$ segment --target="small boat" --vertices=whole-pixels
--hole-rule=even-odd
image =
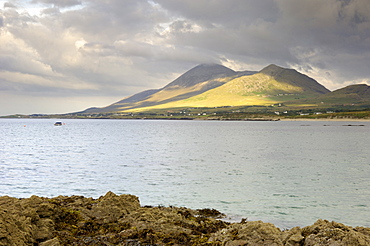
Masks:
[[[54,126],[62,126],[62,122],[56,122],[55,121]]]

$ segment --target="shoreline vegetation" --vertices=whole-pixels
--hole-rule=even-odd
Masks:
[[[0,197],[0,246],[11,245],[28,245],[53,246],[70,245],[119,245],[123,246],[196,245],[238,246],[247,245],[304,246],[317,245],[370,245],[370,228],[362,227],[350,227],[337,222],[330,222],[326,220],[318,220],[313,225],[282,230],[270,223],[265,223],[261,221],[250,221],[243,219],[238,223],[232,223],[221,220],[225,216],[220,212],[213,209],[190,209],[182,207],[163,207],[141,206],[138,197],[131,195],[119,195],[109,192],[96,199],[79,196],[60,196],[52,198],[33,196],[23,199],[6,196]]]
[[[155,120],[207,120],[230,121],[256,121],[303,120],[324,120],[347,121],[366,121],[370,120],[370,110],[338,111],[330,111],[315,109],[310,109],[305,111],[299,110],[294,110],[287,108],[281,108],[272,110],[261,107],[232,107],[230,108],[223,108],[222,112],[219,108],[195,108],[169,109],[163,111],[127,113],[121,112],[112,112],[92,114],[81,113],[63,114],[37,114],[25,115],[19,114],[4,116],[0,116],[0,118],[20,118],[43,119],[49,119],[47,118],[58,119],[132,119]]]
[[[68,117],[59,115],[55,115],[44,117],[22,116],[16,115],[14,116],[0,116],[0,118],[7,119],[101,119],[124,120],[194,120],[217,121],[370,121],[370,117],[363,118],[351,117],[267,117],[259,117],[247,118],[233,117],[146,117],[148,116],[141,117],[137,116],[129,117],[108,117],[104,116],[90,117]]]

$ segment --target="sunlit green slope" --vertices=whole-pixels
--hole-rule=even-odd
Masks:
[[[282,68],[275,65],[270,65],[256,74],[238,77],[216,88],[207,91],[203,93],[186,99],[135,109],[135,111],[145,111],[153,109],[159,109],[181,107],[213,107],[230,106],[253,105],[261,105],[265,106],[292,100],[317,96],[329,92],[326,88],[321,85],[314,80],[294,70]]]
[[[99,113],[106,112],[129,111],[138,108],[142,108],[165,104],[168,103],[186,99],[200,94],[211,89],[216,88],[235,78],[248,74],[252,74],[257,73],[252,71],[236,72],[219,64],[201,64],[188,71],[161,89],[144,91],[129,97],[125,98],[118,102],[103,108],[90,108],[80,113]]]

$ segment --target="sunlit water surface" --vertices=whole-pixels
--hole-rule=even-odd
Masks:
[[[142,205],[184,206],[191,208],[214,208],[236,219],[244,218],[274,223],[283,228],[310,225],[319,218],[338,221],[353,226],[370,226],[370,122],[327,122],[323,121],[307,122],[252,122],[141,120],[64,120],[65,126],[53,126],[53,119],[0,119],[0,195],[19,197],[29,197],[33,195],[52,197],[60,195],[80,195],[96,198],[110,191],[120,194],[133,194],[139,197]]]

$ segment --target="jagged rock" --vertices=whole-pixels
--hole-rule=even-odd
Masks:
[[[340,223],[334,222],[330,222],[326,220],[319,220],[313,224],[315,225],[304,227],[301,234],[305,237],[304,244],[305,246],[322,245],[339,246],[343,245],[360,246],[370,245],[370,228],[360,228],[362,227],[353,228],[349,226],[346,226]]]
[[[287,246],[301,246],[304,239],[303,235],[302,237],[302,232],[300,227],[294,227],[294,228],[282,232],[283,242],[284,245]]]
[[[340,223],[323,220],[319,220],[312,225],[303,228],[297,227],[282,231],[272,224],[259,221],[243,221],[239,223],[228,223],[215,218],[223,216],[219,211],[208,209],[193,210],[188,208],[168,207],[141,207],[137,197],[130,195],[117,195],[109,191],[107,194],[97,199],[87,198],[80,196],[60,196],[53,198],[44,198],[35,196],[25,199],[18,199],[5,196],[0,198],[0,246],[16,245],[21,246],[31,246],[35,245],[46,246],[79,245],[118,245],[122,246],[161,245],[206,245],[229,246],[255,245],[298,246],[326,245],[335,246],[347,245],[360,246],[370,245],[370,228],[346,226]]]
[[[49,240],[48,240],[39,244],[39,246],[61,246],[60,242],[58,238],[54,238]]]
[[[100,197],[97,201],[97,203],[92,206],[90,212],[84,211],[88,216],[103,220],[104,223],[108,223],[115,222],[120,218],[129,213],[139,208],[140,208],[140,204],[139,200],[136,196],[130,195],[122,195],[118,196],[112,192],[108,192],[105,196]]]
[[[249,221],[251,222],[233,224],[226,228],[212,235],[209,240],[211,242],[220,242],[226,245],[267,245],[278,246],[283,245],[281,231],[272,224],[270,223],[265,223],[261,221]]]
[[[33,243],[32,236],[32,228],[30,220],[22,216],[17,217],[10,213],[2,207],[0,207],[0,246],[18,245],[19,246],[28,245]]]
[[[54,228],[55,225],[54,224],[53,220],[49,219],[41,219],[36,222],[36,228],[34,231],[34,237],[36,241],[44,241],[53,238]]]

